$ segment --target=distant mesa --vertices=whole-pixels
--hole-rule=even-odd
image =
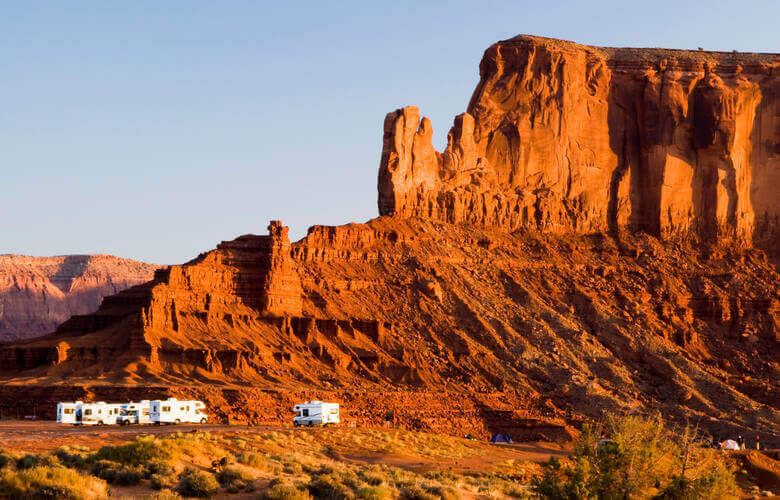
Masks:
[[[57,326],[75,314],[86,314],[97,310],[103,298],[151,279],[158,266],[107,255],[72,255],[52,257],[34,257],[19,255],[0,255],[0,342],[5,341],[32,338],[53,332]]]

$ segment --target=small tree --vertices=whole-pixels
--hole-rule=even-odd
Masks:
[[[662,494],[659,498],[695,498],[687,496],[675,496],[680,492],[694,491],[701,498],[731,498],[736,490],[729,485],[735,485],[733,476],[720,455],[706,451],[695,438],[696,430],[690,429],[679,438],[670,433],[659,416],[648,418],[629,416],[607,418],[602,425],[585,425],[575,444],[573,454],[564,464],[553,458],[545,467],[542,475],[535,478],[533,484],[535,492],[546,498],[559,499],[616,499],[647,498]]]

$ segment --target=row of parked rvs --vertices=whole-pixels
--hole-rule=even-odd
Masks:
[[[143,400],[139,402],[117,403],[98,402],[94,403],[85,403],[81,401],[71,402],[62,402],[57,405],[57,422],[78,425],[93,425],[166,424],[195,423],[204,424],[208,422],[208,416],[204,413],[205,405],[200,401],[180,401],[175,398],[170,398],[166,400]]]

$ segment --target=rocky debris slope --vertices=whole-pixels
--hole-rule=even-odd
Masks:
[[[780,199],[776,191],[780,177],[780,54],[723,53],[657,49],[624,49],[593,47],[540,37],[520,36],[490,46],[480,64],[480,81],[465,112],[456,117],[443,154],[432,148],[432,125],[413,105],[387,114],[379,181],[379,210],[382,215],[414,216],[455,223],[464,222],[510,230],[529,228],[558,233],[612,232],[624,228],[666,238],[693,238],[704,243],[750,244],[754,241],[770,251],[776,251]]]
[[[53,257],[34,257],[18,255],[0,255],[0,341],[4,341],[37,337],[54,331],[57,326],[75,314],[85,314],[95,311],[104,297],[151,279],[157,266],[107,255],[73,255]]]
[[[778,276],[761,249],[704,257],[696,250],[680,244],[663,244],[649,234],[624,237],[513,233],[420,220],[382,217],[365,224],[312,228],[305,238],[287,248],[286,233],[273,223],[269,236],[243,236],[170,271],[158,271],[155,280],[107,298],[98,312],[69,320],[54,335],[0,349],[0,367],[8,385],[23,384],[32,379],[88,384],[97,378],[115,384],[139,383],[182,386],[249,384],[259,389],[363,392],[424,391],[457,399],[459,394],[499,395],[503,406],[480,407],[479,413],[506,423],[513,408],[527,412],[522,418],[555,418],[570,422],[597,417],[606,412],[660,410],[672,418],[693,419],[712,429],[754,429],[769,439],[780,439],[777,380],[780,375],[776,354],[780,348]],[[286,308],[273,310],[269,295],[287,299]]]

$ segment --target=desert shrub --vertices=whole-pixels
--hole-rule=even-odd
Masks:
[[[178,476],[174,473],[167,474],[163,473],[158,473],[150,475],[150,483],[152,488],[156,490],[172,489],[176,487],[178,483]]]
[[[228,491],[233,493],[251,488],[254,481],[254,476],[242,468],[234,466],[226,466],[217,474],[217,479]]]
[[[108,496],[108,489],[106,483],[99,479],[78,473],[77,471],[59,466],[55,467],[39,466],[21,470],[13,470],[6,468],[0,472],[0,498],[51,498],[81,500],[101,499]]]
[[[92,460],[108,460],[119,463],[131,465],[141,465],[153,461],[157,462],[164,461],[169,461],[173,459],[175,455],[174,451],[175,447],[172,440],[167,440],[163,441],[152,436],[140,436],[133,441],[123,445],[115,446],[105,446],[100,448],[98,452],[91,457]]]
[[[652,496],[665,491],[672,495],[681,488],[685,491],[695,487],[698,499],[713,494],[718,498],[730,498],[729,484],[734,484],[733,475],[721,458],[689,440],[673,436],[659,417],[649,418],[630,416],[608,418],[603,428],[586,425],[576,441],[573,454],[565,464],[553,457],[543,469],[542,473],[533,479],[533,490],[542,497],[558,499],[601,498],[629,498],[639,496]],[[686,479],[676,482],[678,476]],[[603,434],[608,440],[599,439]]]
[[[378,485],[374,485],[372,486],[366,486],[358,489],[356,496],[360,499],[367,500],[383,500],[393,498],[395,491],[386,486]]]
[[[46,455],[26,454],[16,460],[16,467],[19,469],[28,469],[39,466],[46,467],[54,467],[60,465],[59,461],[56,456]]]
[[[343,483],[337,475],[332,473],[326,473],[315,477],[309,484],[309,490],[314,497],[319,499],[340,500],[354,498],[351,488],[347,485]]]
[[[138,483],[147,476],[147,470],[142,466],[134,466],[121,464],[107,460],[99,460],[93,464],[90,470],[91,474],[104,480],[112,484],[121,485],[133,485]]]
[[[179,500],[183,497],[173,491],[167,489],[162,491],[160,491],[146,496],[143,500]]]
[[[151,461],[145,464],[147,472],[149,476],[157,474],[170,475],[175,475],[175,468],[170,463],[162,461]]]
[[[461,497],[454,488],[447,486],[432,485],[428,485],[423,488],[428,492],[443,500],[457,500]]]
[[[509,482],[502,490],[505,495],[516,498],[524,499],[531,498],[530,494],[527,488],[519,484]]]
[[[303,471],[303,466],[297,462],[290,461],[283,464],[283,472],[289,474],[301,474]]]
[[[260,496],[260,500],[310,500],[313,498],[307,490],[295,488],[295,486],[282,484],[275,484],[263,492]]]
[[[18,457],[17,455],[9,451],[0,448],[0,469],[11,466],[14,466]]]
[[[439,500],[439,496],[425,490],[419,486],[414,485],[403,488],[401,491],[399,497],[400,500]]]
[[[67,446],[62,446],[53,452],[53,455],[57,457],[60,462],[67,467],[76,468],[82,468],[85,464],[85,458],[80,452],[73,453],[71,448]]]
[[[219,491],[219,484],[214,476],[210,473],[189,469],[182,474],[176,491],[183,496],[200,497],[210,497],[216,495]]]

